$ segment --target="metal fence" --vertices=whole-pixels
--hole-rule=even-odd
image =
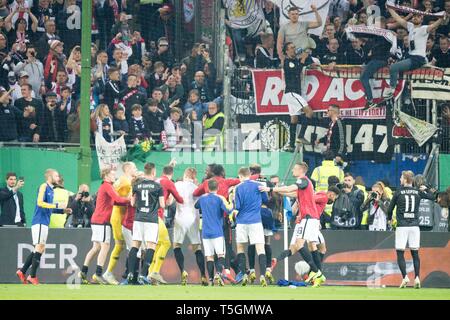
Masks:
[[[440,126],[440,131],[422,147],[419,147],[413,138],[402,138],[394,141],[396,145],[395,153],[422,154],[429,154],[432,149],[434,144],[440,144],[442,152],[449,152],[450,139],[449,135],[450,131],[450,125],[444,125],[438,100],[411,99],[408,86],[402,96],[397,102],[397,106],[404,112],[416,118],[426,121],[435,125]],[[253,88],[252,69],[247,67],[241,67],[233,69],[229,72],[225,81],[230,83],[230,98],[225,108],[229,108],[231,120],[235,125],[235,129],[239,126],[237,119],[238,115],[256,115],[255,104],[255,97]],[[321,118],[324,114],[320,112],[316,115]],[[388,115],[393,113],[388,112]]]

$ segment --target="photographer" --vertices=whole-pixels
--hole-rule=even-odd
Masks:
[[[27,59],[23,62],[19,62],[14,69],[15,73],[19,73],[24,70],[29,76],[28,82],[32,87],[34,93],[37,97],[41,93],[45,92],[45,87],[44,76],[44,68],[42,62],[36,59],[36,49],[31,45],[27,45],[26,55]]]
[[[328,204],[332,204],[331,221],[331,229],[336,230],[350,230],[355,229],[357,222],[356,208],[354,206],[347,193],[343,191],[345,186],[341,184],[337,184],[336,186],[330,186],[327,193],[328,199]]]
[[[355,209],[356,217],[357,218],[356,222],[355,229],[360,229],[362,218],[362,213],[364,210],[361,211],[360,208],[364,201],[364,193],[360,189],[355,186],[355,179],[352,173],[346,173],[344,176],[344,184],[342,190],[346,193]]]
[[[90,227],[90,220],[92,215],[94,211],[94,202],[93,198],[89,193],[89,186],[84,184],[80,185],[77,193],[69,199],[69,206],[72,210],[72,214],[67,223],[68,227],[73,228],[86,228]]]
[[[372,187],[372,192],[369,193],[368,197],[361,207],[361,212],[369,210],[368,224],[370,231],[387,231],[387,211],[390,204],[390,198],[388,198],[384,190],[383,184],[377,181]]]

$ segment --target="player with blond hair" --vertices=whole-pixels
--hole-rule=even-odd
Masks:
[[[39,283],[36,273],[39,266],[41,257],[45,251],[45,247],[48,235],[48,228],[50,221],[51,213],[64,213],[71,214],[72,210],[66,207],[67,204],[61,203],[53,203],[54,197],[54,186],[60,181],[59,173],[54,169],[47,169],[45,172],[45,178],[46,182],[42,184],[39,188],[34,214],[32,221],[32,238],[34,247],[34,251],[28,255],[24,265],[16,273],[21,282],[25,284],[30,283],[37,286]],[[29,276],[26,278],[26,274],[31,265],[31,270]]]
[[[103,275],[103,278],[110,284],[115,285],[119,284],[113,274],[121,253],[125,247],[125,243],[122,231],[122,221],[124,218],[127,211],[127,205],[121,205],[117,204],[113,206],[112,213],[110,221],[114,240],[114,247],[112,252],[110,258],[107,270]],[[136,165],[132,162],[124,162],[122,166],[123,175],[114,183],[114,188],[120,197],[127,197],[131,196],[131,188],[132,190],[131,182],[137,171]]]

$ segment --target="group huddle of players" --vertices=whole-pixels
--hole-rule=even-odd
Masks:
[[[119,284],[113,274],[121,252],[126,248],[128,252],[126,267],[121,284],[152,284],[167,283],[159,273],[171,243],[168,231],[164,222],[165,210],[176,201],[176,213],[174,218],[173,239],[174,256],[180,270],[182,286],[187,284],[188,274],[184,267],[184,257],[181,247],[187,236],[194,252],[201,277],[201,284],[222,286],[227,283],[247,285],[256,281],[255,262],[257,253],[260,273],[259,283],[264,287],[275,282],[272,272],[278,261],[298,251],[311,268],[307,281],[318,287],[326,280],[320,271],[322,258],[315,243],[324,243],[320,230],[319,217],[327,202],[327,193],[314,194],[312,183],[305,175],[309,167],[304,163],[294,166],[293,174],[298,179],[295,185],[288,187],[277,187],[261,175],[261,167],[257,164],[239,169],[237,178],[225,178],[225,170],[221,164],[208,164],[202,184],[198,184],[196,168],[187,168],[179,181],[173,183],[174,161],[164,167],[161,177],[157,177],[155,164],[146,163],[143,172],[138,172],[133,162],[122,164],[123,175],[115,182],[115,171],[107,169],[102,172],[103,183],[97,194],[96,208],[91,220],[93,246],[87,255],[79,275],[83,283]],[[280,195],[288,195],[299,199],[299,216],[290,249],[273,259],[270,241],[274,227],[273,207],[276,193],[280,201]],[[107,270],[104,274],[103,268],[109,249],[111,229],[115,242]],[[97,254],[97,269],[90,282],[88,278],[88,265]],[[303,245],[309,241],[311,251]],[[235,239],[231,234],[235,226]],[[247,256],[244,250],[248,243]],[[233,242],[237,245],[234,251]]]
[[[86,256],[81,270],[78,275],[82,283],[119,284],[113,274],[122,251],[126,248],[128,252],[126,267],[121,284],[167,284],[160,273],[166,255],[172,244],[164,220],[166,209],[176,201],[173,235],[174,256],[181,272],[181,285],[187,285],[188,274],[184,268],[184,257],[181,247],[187,236],[190,240],[201,276],[201,284],[223,286],[225,282],[246,285],[256,281],[255,262],[257,252],[260,274],[259,283],[263,286],[274,283],[272,272],[278,262],[298,252],[309,267],[310,271],[305,282],[319,288],[326,280],[321,270],[325,251],[325,242],[320,230],[320,217],[330,199],[327,192],[314,192],[313,184],[306,175],[309,166],[303,162],[294,165],[291,172],[297,182],[288,186],[278,186],[261,175],[261,167],[257,164],[239,169],[237,178],[225,178],[225,170],[221,164],[208,164],[203,182],[198,184],[196,168],[187,168],[179,182],[172,182],[175,164],[173,160],[169,165],[164,166],[161,177],[156,176],[156,165],[147,162],[143,172],[138,172],[134,163],[128,162],[122,165],[123,174],[117,181],[114,169],[103,169],[101,175],[103,182],[97,193],[96,207],[91,219],[92,239],[93,246]],[[421,198],[427,196],[424,191],[411,186],[414,175],[411,171],[404,171],[400,179],[401,186],[394,195],[388,211],[388,218],[392,219],[392,211],[397,207],[396,247],[399,267],[403,278],[401,288],[409,284],[403,252],[408,244],[413,258],[415,275],[415,287],[420,288],[419,272],[420,262],[418,252],[420,245],[420,231],[418,225],[418,208]],[[22,283],[39,284],[36,274],[47,239],[51,213],[62,213],[71,214],[71,209],[62,204],[53,202],[53,187],[60,181],[57,170],[49,169],[45,172],[46,182],[40,186],[32,224],[32,234],[34,250],[27,258],[23,266],[16,274]],[[289,248],[273,259],[270,241],[274,227],[273,208],[276,216],[282,209],[276,205],[283,196],[296,199],[297,220]],[[97,256],[97,267],[92,279],[88,281],[88,265]],[[104,274],[103,269],[110,249],[111,230],[115,241],[107,270]],[[236,253],[233,249],[232,225],[235,229]],[[248,265],[244,247],[248,244]],[[30,276],[25,276],[31,266]]]

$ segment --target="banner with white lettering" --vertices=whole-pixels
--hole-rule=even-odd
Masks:
[[[106,168],[112,168],[116,170],[120,170],[121,159],[127,152],[125,141],[123,136],[111,143],[107,142],[102,135],[97,132],[95,138],[96,149],[98,158],[99,166],[100,171]]]
[[[390,140],[388,125],[385,120],[342,119],[345,130],[346,148],[347,151],[346,160],[373,160],[379,162],[390,162],[392,159],[394,148]],[[246,138],[242,144],[244,150],[277,150],[286,146],[289,142],[289,125],[290,121],[288,116],[268,116],[238,115],[237,119],[241,130],[245,134]],[[320,139],[326,135],[328,128],[329,121],[327,118],[321,119],[312,118],[307,120],[302,117],[300,119],[301,125],[306,127],[302,129],[301,133],[306,140],[313,142]],[[325,147],[323,144],[315,145],[304,145],[304,153],[320,154],[323,153]]]
[[[279,7],[281,11],[280,18],[280,23],[281,25],[285,24],[289,22],[288,12],[291,7],[295,6],[300,9],[300,14],[299,21],[316,21],[315,13],[311,9],[311,5],[316,5],[318,12],[322,19],[322,26],[317,28],[311,29],[308,30],[308,33],[316,35],[321,36],[323,31],[329,10],[329,8],[331,1],[329,0],[269,0]]]
[[[366,104],[366,95],[362,83],[358,80],[362,68],[358,67],[356,68],[338,68],[334,71],[330,71],[311,69],[305,71],[302,83],[302,94],[306,99],[313,110],[317,112],[322,111],[326,111],[330,105],[338,105],[341,109],[342,116],[347,118],[370,119],[386,119],[386,107],[374,108],[364,111],[362,109]],[[262,70],[256,69],[252,71],[253,73],[253,83],[255,95],[256,114],[260,115],[275,114],[288,114],[288,107],[284,98],[283,84],[281,74],[281,70]],[[377,78],[370,81],[375,103],[382,102],[382,95],[384,90],[389,87],[387,78]],[[403,91],[405,81],[400,79],[394,94],[396,100]]]
[[[434,225],[434,218],[435,202],[427,199],[422,199],[420,200],[419,211],[419,225],[420,227],[424,227],[432,229]]]
[[[450,100],[450,68],[446,68],[442,76],[427,77],[411,80],[411,97],[414,99],[447,100],[446,101]]]

